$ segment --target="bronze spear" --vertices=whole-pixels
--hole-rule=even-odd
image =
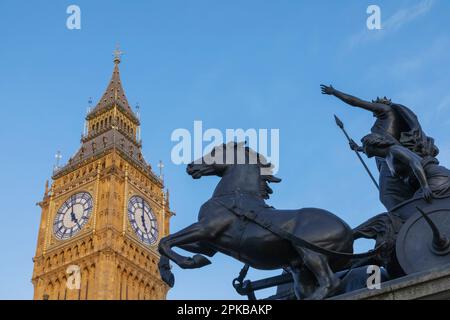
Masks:
[[[365,162],[357,150],[354,150],[354,151],[359,159],[363,165],[368,174],[378,190],[380,189],[378,184]],[[346,131],[344,127],[344,123],[335,115],[334,116],[335,120],[337,125],[343,132],[350,143],[354,142],[353,141],[350,137]]]

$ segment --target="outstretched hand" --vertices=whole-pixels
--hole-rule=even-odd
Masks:
[[[322,84],[321,86],[320,84],[322,94],[333,95],[335,91],[335,90],[332,85],[328,86]]]

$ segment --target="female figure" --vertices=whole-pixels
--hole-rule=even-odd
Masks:
[[[355,144],[351,145],[353,150],[363,151],[369,158],[374,156],[384,158],[393,177],[397,177],[401,179],[416,191],[415,196],[421,194],[426,201],[431,201],[433,195],[441,196],[450,193],[450,170],[440,165],[436,158],[429,156],[421,157],[407,148],[399,144],[397,140],[389,135],[383,135],[375,133],[371,133],[362,139],[363,147],[359,147]]]

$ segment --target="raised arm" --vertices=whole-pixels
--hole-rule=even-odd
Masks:
[[[432,192],[430,188],[428,183],[426,174],[421,162],[421,158],[408,149],[402,146],[391,146],[390,150],[395,159],[399,160],[410,168],[419,182],[422,189],[423,196],[427,202],[431,201],[432,197]]]
[[[344,102],[352,106],[361,108],[370,111],[374,113],[380,113],[388,110],[389,106],[383,104],[370,102],[366,101],[345,93],[339,91],[335,89],[331,86],[321,85],[321,90],[323,94],[332,95],[338,98]]]

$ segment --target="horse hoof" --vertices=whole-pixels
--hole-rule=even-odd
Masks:
[[[312,300],[324,300],[326,298],[326,294],[320,293],[315,293],[310,296],[304,299],[305,300],[309,301]]]
[[[160,271],[160,275],[162,280],[170,287],[172,288],[174,286],[175,282],[175,278],[173,273],[169,271]]]
[[[315,291],[312,295],[306,298],[305,300],[323,300],[329,297],[334,295],[338,290],[340,287],[340,281],[337,281],[332,284],[328,286],[320,287],[317,289]]]
[[[160,261],[158,264],[160,274],[161,278],[165,283],[171,287],[175,286],[174,285],[175,280],[174,275],[171,271],[171,268],[169,260],[166,256],[161,256]]]
[[[180,267],[184,269],[191,269],[198,268],[202,267],[211,263],[208,259],[201,255],[197,254],[192,257],[188,258],[186,258],[186,260],[179,264]]]
[[[211,264],[211,261],[203,256],[204,255],[197,254],[193,256],[193,260],[197,268],[200,268],[207,265]]]

